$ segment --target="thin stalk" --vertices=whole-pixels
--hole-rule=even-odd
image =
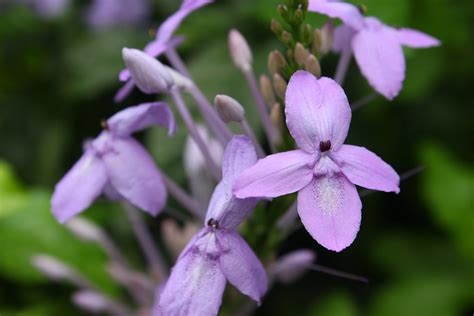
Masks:
[[[348,69],[352,56],[352,49],[350,45],[346,45],[346,46],[342,52],[339,60],[334,78],[337,83],[342,86],[344,82]]]
[[[183,206],[199,220],[204,220],[204,209],[197,200],[193,198],[185,191],[173,180],[167,176],[163,174],[164,181],[167,188],[170,193],[174,198],[177,201]]]
[[[259,89],[255,78],[252,69],[244,72],[245,77],[256,103],[262,122],[266,136],[270,145],[271,151],[275,152],[274,144],[277,140],[279,136],[275,127],[271,121],[267,108],[265,101]]]
[[[375,99],[376,99],[377,95],[376,93],[372,93],[352,103],[351,106],[352,112],[354,112],[367,105]]]
[[[191,115],[178,89],[173,88],[170,93],[173,100],[191,136],[196,143],[203,155],[208,168],[210,172],[215,179],[219,181],[221,177],[221,172],[219,168],[216,164],[211,155],[208,148],[200,135]]]
[[[369,280],[365,277],[342,271],[328,267],[316,264],[314,264],[310,266],[309,265],[308,269],[339,277],[348,279],[364,283],[369,283]]]
[[[157,250],[157,246],[156,246],[150,233],[138,210],[133,206],[127,202],[123,202],[123,206],[128,216],[132,226],[132,228],[142,250],[149,263],[150,267],[154,274],[158,276],[162,279],[165,279],[168,275],[168,271],[164,262],[164,260],[160,253]]]
[[[263,149],[259,143],[253,131],[245,118],[240,122],[239,121],[239,125],[243,133],[249,137],[254,145],[256,149],[258,157],[261,158],[265,157],[265,153]]]
[[[212,130],[215,135],[224,146],[226,146],[228,142],[232,137],[232,133],[228,127],[222,122],[213,108],[211,104],[199,88],[193,83],[192,87],[189,88],[189,92],[196,102],[198,108],[202,115],[204,119]],[[165,53],[168,59],[172,66],[182,74],[188,78],[192,79],[190,74],[186,66],[175,49],[170,49]]]

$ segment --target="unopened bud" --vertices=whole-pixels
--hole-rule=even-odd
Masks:
[[[274,19],[272,19],[271,24],[271,29],[276,35],[280,35],[281,34],[283,30],[281,24],[277,21]]]
[[[307,57],[307,58],[304,64],[304,66],[305,70],[311,73],[318,78],[322,77],[321,76],[321,67],[319,62],[315,56],[311,54]]]
[[[93,313],[101,313],[107,311],[109,306],[109,300],[101,294],[97,292],[89,290],[80,291],[73,293],[72,300],[75,305],[86,311]]]
[[[289,46],[293,46],[294,42],[293,37],[289,32],[285,31],[283,31],[281,37],[282,42],[286,45]]]
[[[325,55],[331,51],[333,44],[334,34],[334,28],[332,22],[327,22],[323,27],[321,30],[321,47],[320,51],[321,55]]]
[[[286,81],[284,80],[282,76],[278,74],[274,74],[273,79],[273,85],[276,93],[280,98],[284,98],[285,96],[287,85]]]
[[[299,66],[305,65],[304,64],[305,62],[309,54],[309,53],[304,47],[301,43],[297,43],[294,50],[294,56],[295,60]]]
[[[268,62],[268,66],[269,72],[272,76],[277,73],[279,73],[281,69],[285,67],[287,64],[285,58],[281,53],[281,52],[277,50],[273,50],[269,55]]]
[[[284,4],[280,4],[277,6],[277,10],[281,17],[286,21],[290,20],[289,19],[289,14],[288,7]]]
[[[283,121],[282,111],[281,104],[278,102],[274,102],[271,108],[270,114],[270,118],[275,127],[279,130],[281,130]]]
[[[322,45],[322,32],[320,29],[316,29],[313,31],[312,46],[312,52],[317,55],[320,54],[321,47]]]
[[[222,121],[226,123],[233,122],[241,122],[244,118],[245,112],[243,106],[236,100],[228,96],[224,95],[216,95],[214,102],[217,112]]]
[[[362,15],[366,15],[368,11],[368,9],[366,5],[362,4],[361,4],[359,5],[358,6],[359,11]]]
[[[88,220],[81,218],[76,217],[70,220],[66,223],[66,227],[76,236],[80,239],[86,241],[95,242],[99,242],[104,239],[103,233],[99,227],[92,222]]]
[[[302,37],[302,41],[305,43],[311,43],[313,33],[313,29],[311,25],[310,24],[306,24],[303,29]]]
[[[75,272],[65,264],[59,260],[51,256],[42,254],[39,254],[32,257],[32,262],[33,266],[49,278],[57,281],[61,280],[74,278]]]
[[[312,264],[315,258],[314,252],[310,250],[298,250],[284,256],[279,259],[274,265],[272,271],[275,277],[281,282],[286,284],[291,283],[295,281],[303,275]]]
[[[174,84],[172,77],[165,67],[156,59],[139,50],[135,49],[123,48],[122,53],[123,59],[130,72],[133,79],[138,88],[145,93],[150,94],[163,92],[169,90]]]
[[[234,29],[229,32],[228,40],[229,48],[232,59],[236,67],[245,72],[250,70],[252,66],[252,59],[253,59],[251,51],[247,42],[240,32]]]
[[[300,8],[298,8],[295,12],[293,17],[294,21],[292,21],[296,24],[301,24],[303,22],[304,18],[304,14],[302,9]]]
[[[270,79],[265,75],[261,75],[259,79],[260,89],[263,96],[268,106],[275,102],[275,97]]]
[[[174,69],[165,65],[164,67],[166,68],[171,76],[175,85],[181,89],[185,90],[189,90],[193,85],[193,82],[188,78],[183,75]]]

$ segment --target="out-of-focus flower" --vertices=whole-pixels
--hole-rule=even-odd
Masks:
[[[318,79],[307,71],[297,71],[290,80],[286,94],[286,122],[289,130],[300,149],[272,155],[260,160],[253,166],[243,172],[236,181],[234,191],[238,198],[259,197],[276,197],[298,191],[298,212],[305,227],[315,240],[328,249],[336,251],[340,251],[350,245],[356,237],[360,225],[362,205],[355,184],[370,189],[391,192],[399,192],[399,176],[391,167],[376,155],[365,148],[343,144],[348,132],[351,118],[351,110],[344,91],[334,80],[324,77]]]
[[[56,186],[52,199],[52,210],[55,217],[62,223],[89,207],[92,202],[103,192],[111,199],[125,199],[153,215],[157,215],[164,206],[166,201],[166,190],[160,173],[153,160],[144,147],[131,136],[132,133],[146,128],[152,125],[158,125],[169,129],[170,136],[175,128],[175,122],[173,114],[164,102],[142,104],[134,107],[130,107],[114,115],[105,122],[104,131],[95,139],[86,144],[84,154],[68,173],[64,176]]]
[[[313,250],[304,249],[302,250],[297,250],[283,256],[276,261],[273,265],[271,270],[274,277],[279,281],[286,284],[292,283],[301,277],[312,265],[314,261],[316,256]]]
[[[211,199],[205,221],[205,227],[193,237],[181,254],[160,297],[159,310],[163,315],[217,315],[222,299],[227,280],[243,293],[258,302],[267,290],[267,278],[263,267],[256,256],[244,240],[235,230],[240,223],[246,218],[255,206],[258,200],[254,198],[244,199],[239,199],[232,195],[232,185],[236,177],[244,170],[255,163],[257,159],[257,155],[250,139],[243,136],[235,136],[229,143],[224,156],[223,165],[223,179],[217,186]]]
[[[212,0],[184,0],[178,10],[164,21],[158,29],[156,34],[156,38],[143,49],[145,53],[154,58],[158,57],[170,48],[177,45],[177,39],[172,37],[174,33],[187,15],[196,10],[214,1]],[[127,97],[134,87],[133,79],[130,78],[130,73],[128,69],[125,69],[120,72],[119,79],[127,83],[118,91],[115,97],[115,102],[120,102]]]
[[[132,25],[141,23],[148,18],[150,11],[150,4],[148,0],[94,0],[88,9],[86,15],[86,20],[89,25],[95,28],[104,28],[113,26]]]
[[[60,15],[64,13],[64,12],[70,4],[70,0],[25,0],[24,3],[30,4],[39,15],[45,18],[52,18]]]
[[[402,46],[417,48],[426,48],[440,45],[440,40],[419,31],[407,28],[396,29],[383,23],[375,17],[364,17],[358,8],[351,4],[340,1],[326,0],[310,0],[308,10],[327,15],[333,18],[340,18],[345,24],[335,29],[333,49],[338,52],[348,49],[352,49],[356,60],[362,73],[367,79],[373,88],[388,99],[393,99],[400,93],[405,76],[405,61]]]

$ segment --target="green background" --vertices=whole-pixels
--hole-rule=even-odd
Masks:
[[[402,94],[391,103],[380,97],[354,114],[348,142],[370,148],[401,173],[417,166],[425,166],[424,172],[403,182],[400,195],[375,193],[364,198],[363,221],[358,237],[353,245],[341,253],[330,252],[315,243],[304,230],[296,231],[282,246],[282,253],[301,248],[314,249],[317,253],[317,263],[369,277],[369,285],[311,272],[291,286],[278,285],[268,293],[257,315],[351,316],[356,315],[424,315],[437,316],[472,315],[474,310],[474,104],[472,95],[474,84],[474,2],[441,0],[365,0],[369,13],[392,25],[417,28],[442,40],[442,47],[424,50],[406,50],[407,76]],[[152,18],[139,27],[119,27],[98,31],[91,30],[83,23],[82,14],[86,2],[77,2],[62,16],[49,20],[42,19],[26,8],[17,6],[0,9],[0,315],[77,315],[69,299],[75,287],[49,282],[30,266],[30,257],[36,253],[48,253],[68,262],[112,297],[123,294],[105,273],[106,255],[94,245],[78,241],[51,217],[49,199],[54,185],[80,156],[82,140],[100,132],[99,121],[125,107],[151,99],[137,91],[123,103],[117,105],[111,100],[119,85],[116,74],[123,67],[120,51],[123,46],[142,48],[149,39],[146,29],[157,25],[178,6],[175,0],[154,1]],[[257,128],[257,118],[250,94],[241,74],[233,66],[228,53],[226,36],[230,28],[238,28],[248,40],[254,53],[256,74],[266,73],[266,57],[270,50],[281,47],[269,29],[270,19],[276,16],[276,0],[218,1],[191,15],[177,32],[186,35],[186,41],[179,49],[198,84],[210,98],[219,93],[229,94],[245,105],[251,123]],[[185,131],[182,123],[175,139],[168,139],[163,131],[155,130],[139,136],[148,146],[164,171],[186,186],[181,158]],[[99,201],[85,214],[108,230],[139,268],[143,263],[123,212],[110,202]],[[355,101],[372,91],[353,62],[345,86],[349,99]],[[338,56],[329,56],[322,61],[323,75],[332,76]],[[147,219],[154,234],[158,235],[160,219]],[[324,19],[313,15],[310,20],[317,27]]]

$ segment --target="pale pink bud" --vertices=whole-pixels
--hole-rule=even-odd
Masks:
[[[236,67],[237,67],[244,72],[251,70],[253,60],[252,53],[247,42],[240,32],[234,29],[232,29],[229,33],[228,41],[230,53],[233,61]]]

